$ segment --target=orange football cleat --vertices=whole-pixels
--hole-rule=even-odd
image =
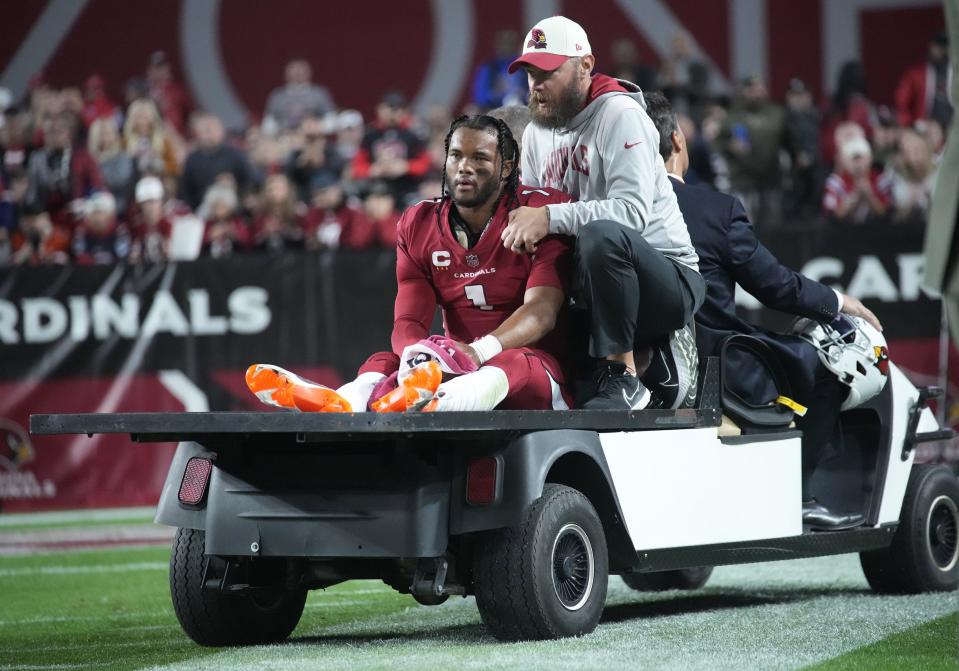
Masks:
[[[253,364],[247,370],[245,376],[246,383],[251,392],[265,404],[288,409],[295,409],[306,412],[353,412],[350,404],[333,389],[302,378],[277,366],[266,364]]]
[[[411,369],[408,374],[400,383],[398,387],[370,404],[371,408],[376,412],[403,412],[409,410],[417,410],[432,399],[442,380],[442,371],[437,361],[429,361],[418,365]]]

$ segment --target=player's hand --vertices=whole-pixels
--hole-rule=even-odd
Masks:
[[[518,254],[535,252],[538,242],[544,238],[549,232],[549,215],[546,207],[540,207],[536,208],[523,206],[509,213],[509,221],[501,236],[504,247]]]
[[[846,314],[863,318],[875,328],[881,332],[883,328],[875,314],[863,305],[861,301],[849,295],[843,294],[843,303],[842,312]]]
[[[474,349],[470,345],[457,341],[453,341],[457,347],[471,359],[477,366],[477,367],[482,366],[482,362],[480,360],[478,355]]]

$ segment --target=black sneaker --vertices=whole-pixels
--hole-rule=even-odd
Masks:
[[[652,398],[650,392],[637,377],[628,373],[624,364],[616,362],[605,361],[602,365],[597,368],[593,378],[595,389],[594,395],[580,407],[584,409],[605,410],[611,409],[620,410],[636,410],[646,408]]]
[[[684,407],[694,407],[697,399],[698,357],[692,323],[683,328],[673,332],[665,343],[654,347],[652,360],[641,380],[655,394],[655,407],[674,409]]]

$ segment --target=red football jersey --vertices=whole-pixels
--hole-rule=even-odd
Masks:
[[[392,338],[392,348],[398,355],[408,345],[428,336],[436,305],[443,309],[445,331],[449,337],[467,344],[492,332],[523,304],[525,291],[535,286],[551,286],[566,291],[571,270],[572,237],[551,235],[540,242],[535,254],[517,254],[503,247],[501,235],[507,224],[510,207],[501,202],[478,242],[470,249],[464,248],[452,232],[449,219],[451,200],[422,201],[406,209],[397,225],[397,270],[398,290],[394,313],[395,323]],[[571,201],[570,195],[553,189],[520,186],[517,193],[520,205],[535,207]],[[555,339],[547,336],[539,343],[530,345],[554,352],[561,348],[550,346]]]

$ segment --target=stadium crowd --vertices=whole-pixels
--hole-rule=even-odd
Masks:
[[[166,54],[153,53],[142,76],[127,81],[122,102],[110,99],[104,80],[93,74],[79,87],[54,88],[38,73],[21,102],[0,89],[0,264],[152,262],[172,258],[306,250],[390,248],[396,244],[396,222],[405,205],[440,194],[450,111],[434,107],[418,117],[401,91],[386,92],[369,120],[353,109],[338,109],[332,92],[313,82],[309,63],[300,59],[286,65],[285,82],[270,94],[259,122],[230,133],[213,113],[195,109],[186,88],[175,80]],[[820,105],[802,80],[791,80],[783,102],[773,100],[759,77],[745,78],[731,97],[713,94],[708,69],[694,58],[684,35],[674,37],[671,54],[657,69],[641,62],[635,45],[624,39],[614,44],[605,73],[635,82],[645,90],[662,90],[674,105],[690,147],[691,165],[687,181],[739,195],[759,229],[795,220],[854,225],[876,220],[895,223],[925,219],[952,110],[946,94],[950,71],[945,33],[931,39],[925,60],[902,74],[893,106],[875,104],[868,96],[864,69],[858,61],[845,64],[830,97]],[[526,74],[505,72],[520,43],[514,32],[504,30],[497,36],[495,57],[480,65],[473,80],[471,112],[510,104],[525,111]]]

